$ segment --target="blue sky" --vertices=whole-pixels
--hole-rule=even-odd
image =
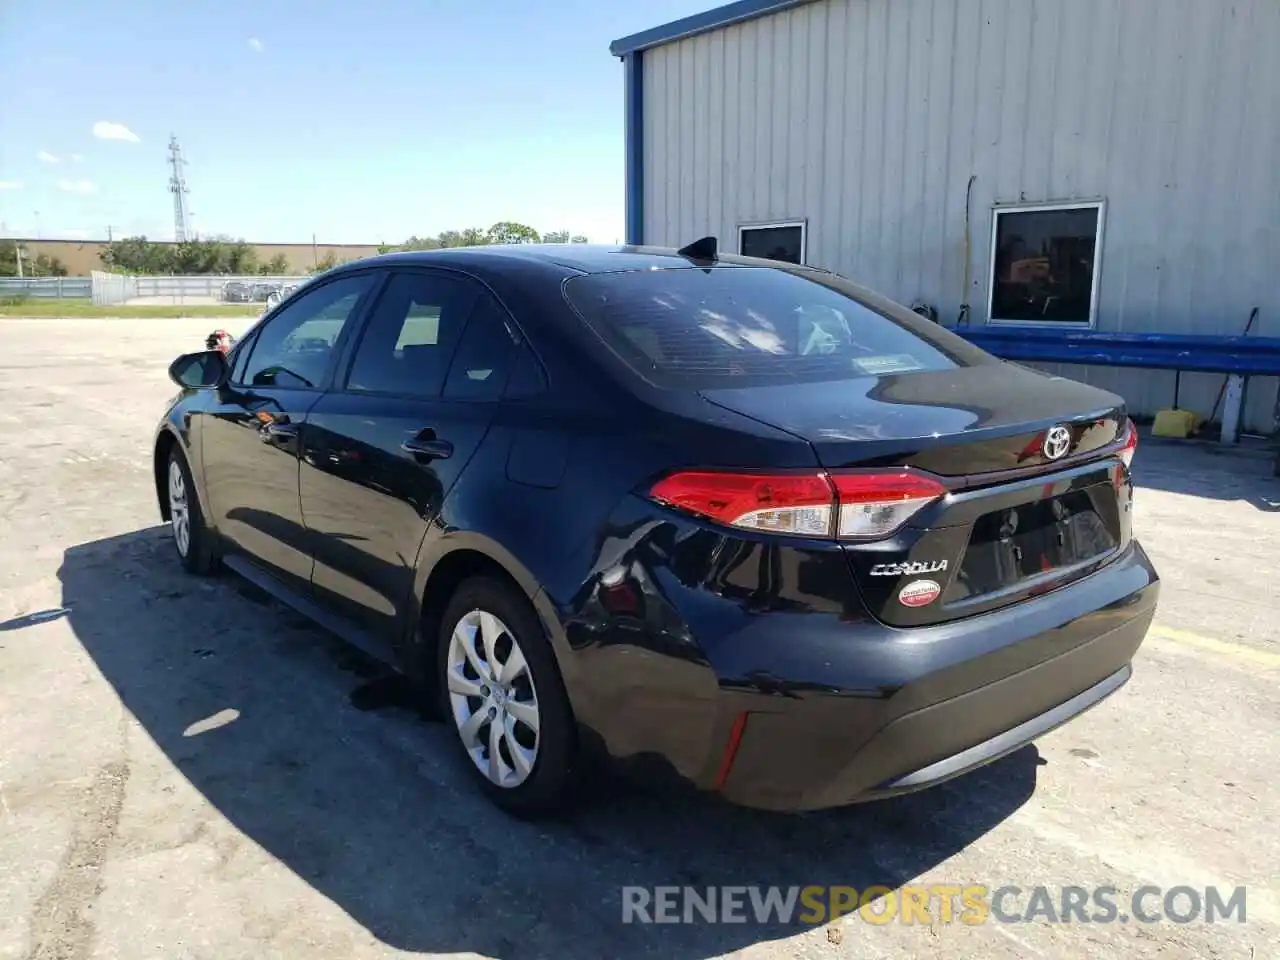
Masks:
[[[36,4],[0,0],[0,235],[99,238],[111,224],[116,233],[172,237],[172,199],[167,190],[167,142],[176,133],[186,154],[190,209],[198,232],[270,241],[386,242],[512,218],[543,230],[568,229],[605,243],[621,238],[623,216],[622,67],[607,51],[610,40],[717,5],[715,0],[350,0],[129,0],[108,7],[82,0]]]

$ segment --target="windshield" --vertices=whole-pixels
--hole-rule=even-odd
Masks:
[[[598,336],[639,374],[659,386],[693,389],[760,384],[792,384],[948,369],[988,362],[987,355],[920,317],[894,318],[873,309],[855,297],[856,288],[830,275],[751,267],[721,267],[705,269],[642,270],[575,277],[565,284],[565,297]]]

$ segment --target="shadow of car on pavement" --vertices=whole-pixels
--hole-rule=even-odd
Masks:
[[[492,807],[470,783],[448,740],[452,731],[394,703],[375,712],[354,708],[351,695],[382,674],[363,657],[233,576],[199,580],[181,572],[165,528],[152,528],[77,546],[66,552],[60,571],[63,606],[76,636],[128,709],[175,767],[235,828],[388,945],[413,952],[474,952],[493,957],[709,957],[800,932],[799,924],[763,923],[623,924],[622,887],[737,885],[901,885],[970,845],[1018,809],[1033,794],[1039,757],[1034,746],[932,791],[847,809],[787,817],[736,809],[699,796],[661,794],[604,778],[584,807],[561,821],[524,824]]]

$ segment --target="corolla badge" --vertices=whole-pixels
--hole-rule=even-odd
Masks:
[[[907,584],[899,591],[898,600],[902,605],[913,608],[924,606],[932,602],[940,595],[941,589],[939,584],[932,580],[916,580]]]
[[[871,576],[898,576],[931,574],[945,571],[949,563],[945,560],[887,563],[874,565],[869,572]]]
[[[1048,430],[1042,445],[1042,450],[1045,457],[1050,460],[1058,460],[1065,456],[1069,449],[1071,441],[1071,434],[1067,426],[1057,425]]]

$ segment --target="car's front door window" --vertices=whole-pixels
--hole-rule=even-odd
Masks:
[[[315,388],[322,384],[331,363],[341,333],[357,312],[358,305],[374,284],[374,274],[365,273],[343,277],[301,294],[272,317],[258,335],[242,376],[244,385]]]

